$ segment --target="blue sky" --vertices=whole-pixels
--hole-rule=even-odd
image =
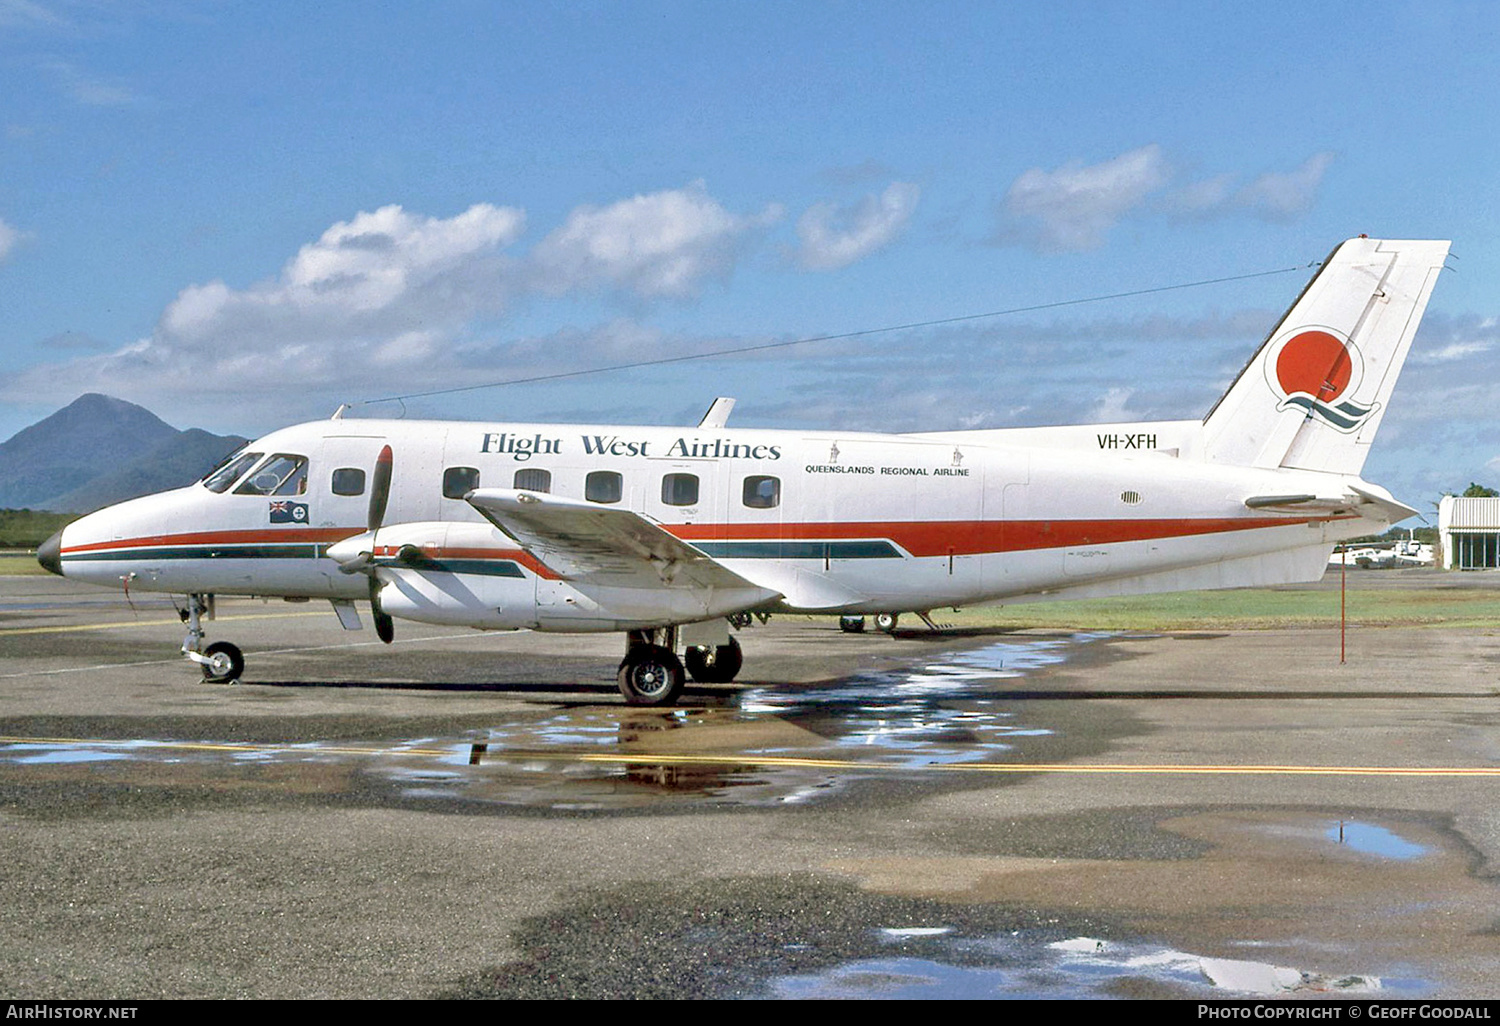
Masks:
[[[410,416],[689,423],[719,394],[737,395],[740,425],[909,430],[1201,416],[1330,249],[1351,234],[1454,239],[1453,253],[1365,474],[1420,507],[1474,479],[1500,485],[1500,383],[1497,379],[1500,5],[1489,3],[582,3],[217,3],[0,0],[0,439],[91,390],[141,402],[174,424],[249,435],[330,413],[340,402],[977,313],[1291,267],[1300,270],[1220,285],[735,357],[408,401]]]

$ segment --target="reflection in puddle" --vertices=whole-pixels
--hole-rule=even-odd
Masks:
[[[996,643],[980,649],[950,654],[944,661],[911,670],[864,674],[823,687],[783,687],[750,689],[741,698],[741,711],[747,715],[775,715],[822,735],[840,749],[879,749],[883,762],[916,765],[986,761],[999,753],[1013,750],[1018,739],[1051,734],[1049,730],[1015,723],[1014,714],[1005,708],[1004,688],[990,686],[1066,660],[1071,648],[1105,636],[1080,634],[1070,639]]]
[[[787,976],[770,981],[771,995],[783,998],[1022,998],[1107,997],[1124,984],[1149,985],[1175,996],[1259,996],[1332,994],[1358,996],[1414,997],[1424,988],[1417,981],[1386,981],[1367,974],[1335,976],[1258,962],[1216,959],[1143,943],[1122,943],[1083,937],[1045,943],[1019,933],[999,938],[967,939],[951,936],[951,927],[880,931],[894,942],[920,937],[929,940],[927,957],[897,957],[852,961],[818,974]]]
[[[1406,840],[1390,830],[1369,823],[1342,821],[1328,828],[1326,835],[1329,839],[1359,852],[1400,860],[1415,859],[1427,853],[1427,847]]]
[[[46,742],[25,742],[0,745],[0,758],[23,765],[61,765],[124,760],[132,758],[144,749],[151,747],[153,743],[148,741],[128,741],[93,744],[72,744],[62,745]]]
[[[383,745],[320,743],[264,745],[202,741],[44,742],[0,746],[0,760],[27,763],[139,760],[254,765],[360,761],[367,779],[385,780],[406,797],[455,799],[569,809],[606,809],[679,800],[744,805],[798,804],[836,793],[852,780],[902,772],[911,767],[1001,761],[1029,739],[1051,734],[1047,728],[1017,721],[1008,693],[1015,678],[1064,661],[1079,648],[1108,635],[1080,634],[1064,639],[1009,640],[968,651],[946,653],[932,663],[908,669],[864,673],[826,685],[753,687],[731,707],[640,709],[605,704],[527,714],[463,739],[424,737]]]

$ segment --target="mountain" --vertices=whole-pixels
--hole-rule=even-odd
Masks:
[[[144,408],[116,398],[90,393],[0,444],[0,508],[27,508],[83,513],[127,498],[188,484],[202,476],[217,460],[246,441],[236,436],[217,436],[201,430],[178,431]]]

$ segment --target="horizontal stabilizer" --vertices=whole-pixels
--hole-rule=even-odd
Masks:
[[[1347,494],[1324,496],[1310,494],[1294,494],[1253,496],[1245,500],[1244,505],[1253,510],[1303,515],[1322,514],[1333,516],[1353,514],[1394,523],[1412,516],[1420,515],[1419,511],[1396,500],[1383,490],[1368,484],[1355,485],[1349,482]]]
[[[1395,523],[1413,516],[1421,516],[1420,511],[1396,500],[1387,492],[1374,486],[1361,486],[1351,485],[1351,490],[1363,499],[1365,503],[1375,505],[1381,512],[1382,518]]]

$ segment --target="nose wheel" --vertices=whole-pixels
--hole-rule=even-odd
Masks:
[[[201,666],[204,681],[210,683],[223,683],[238,680],[244,670],[244,658],[240,649],[234,644],[227,642],[216,642],[206,647],[202,653],[205,660]]]
[[[214,595],[192,594],[188,596],[187,608],[180,612],[189,628],[181,649],[183,656],[200,666],[203,680],[208,683],[227,683],[237,681],[243,673],[245,663],[242,651],[234,644],[227,642],[216,642],[203,648],[202,642],[206,632],[202,628],[203,619],[215,619]]]

